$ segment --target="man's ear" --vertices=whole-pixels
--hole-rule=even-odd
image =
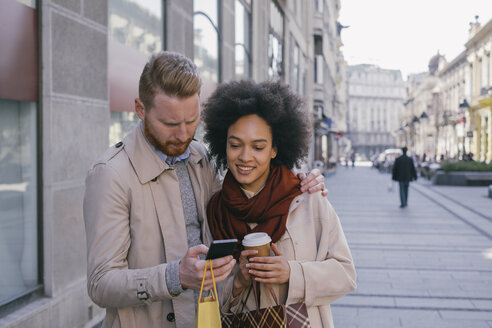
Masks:
[[[136,98],[135,101],[135,111],[138,117],[143,121],[145,117],[145,109],[142,101],[138,98]]]

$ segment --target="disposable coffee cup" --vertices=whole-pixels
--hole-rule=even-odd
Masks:
[[[262,232],[255,233],[251,233],[245,236],[242,241],[242,244],[247,251],[253,249],[258,251],[258,254],[254,257],[266,257],[270,256],[270,246],[271,240],[270,236],[266,233]]]

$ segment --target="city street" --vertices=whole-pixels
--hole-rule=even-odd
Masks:
[[[422,178],[410,184],[408,208],[399,208],[398,185],[395,181],[390,191],[390,175],[369,167],[349,167],[339,166],[335,174],[327,177],[326,182],[329,192],[328,197],[339,216],[353,255],[358,275],[358,288],[352,293],[334,302],[332,306],[335,326],[340,328],[361,327],[375,328],[398,327],[454,327],[458,328],[492,327],[492,199],[487,197],[487,187],[466,187],[434,186]]]

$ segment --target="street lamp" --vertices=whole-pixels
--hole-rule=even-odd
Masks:
[[[428,146],[427,143],[426,138],[428,131],[428,123],[430,119],[426,111],[423,111],[420,116],[418,116],[420,124],[419,139],[419,149],[422,157],[422,161],[426,162],[427,150]]]
[[[410,128],[410,142],[411,142],[410,146],[415,150],[417,132],[417,124],[421,123],[418,117],[414,115],[411,121]]]
[[[470,108],[470,106],[465,98],[459,105],[459,107],[463,116],[462,118],[463,126],[463,145],[462,150],[463,148],[463,154],[462,159],[465,160],[466,153],[465,146],[466,130],[465,132],[466,126],[466,114],[465,116],[466,111]],[[460,119],[458,122],[461,121]]]

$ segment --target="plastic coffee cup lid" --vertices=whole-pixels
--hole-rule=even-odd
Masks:
[[[267,233],[262,232],[259,232],[255,233],[251,233],[245,236],[244,237],[242,243],[243,246],[251,247],[264,245],[269,243],[271,242],[271,238],[270,237]]]

